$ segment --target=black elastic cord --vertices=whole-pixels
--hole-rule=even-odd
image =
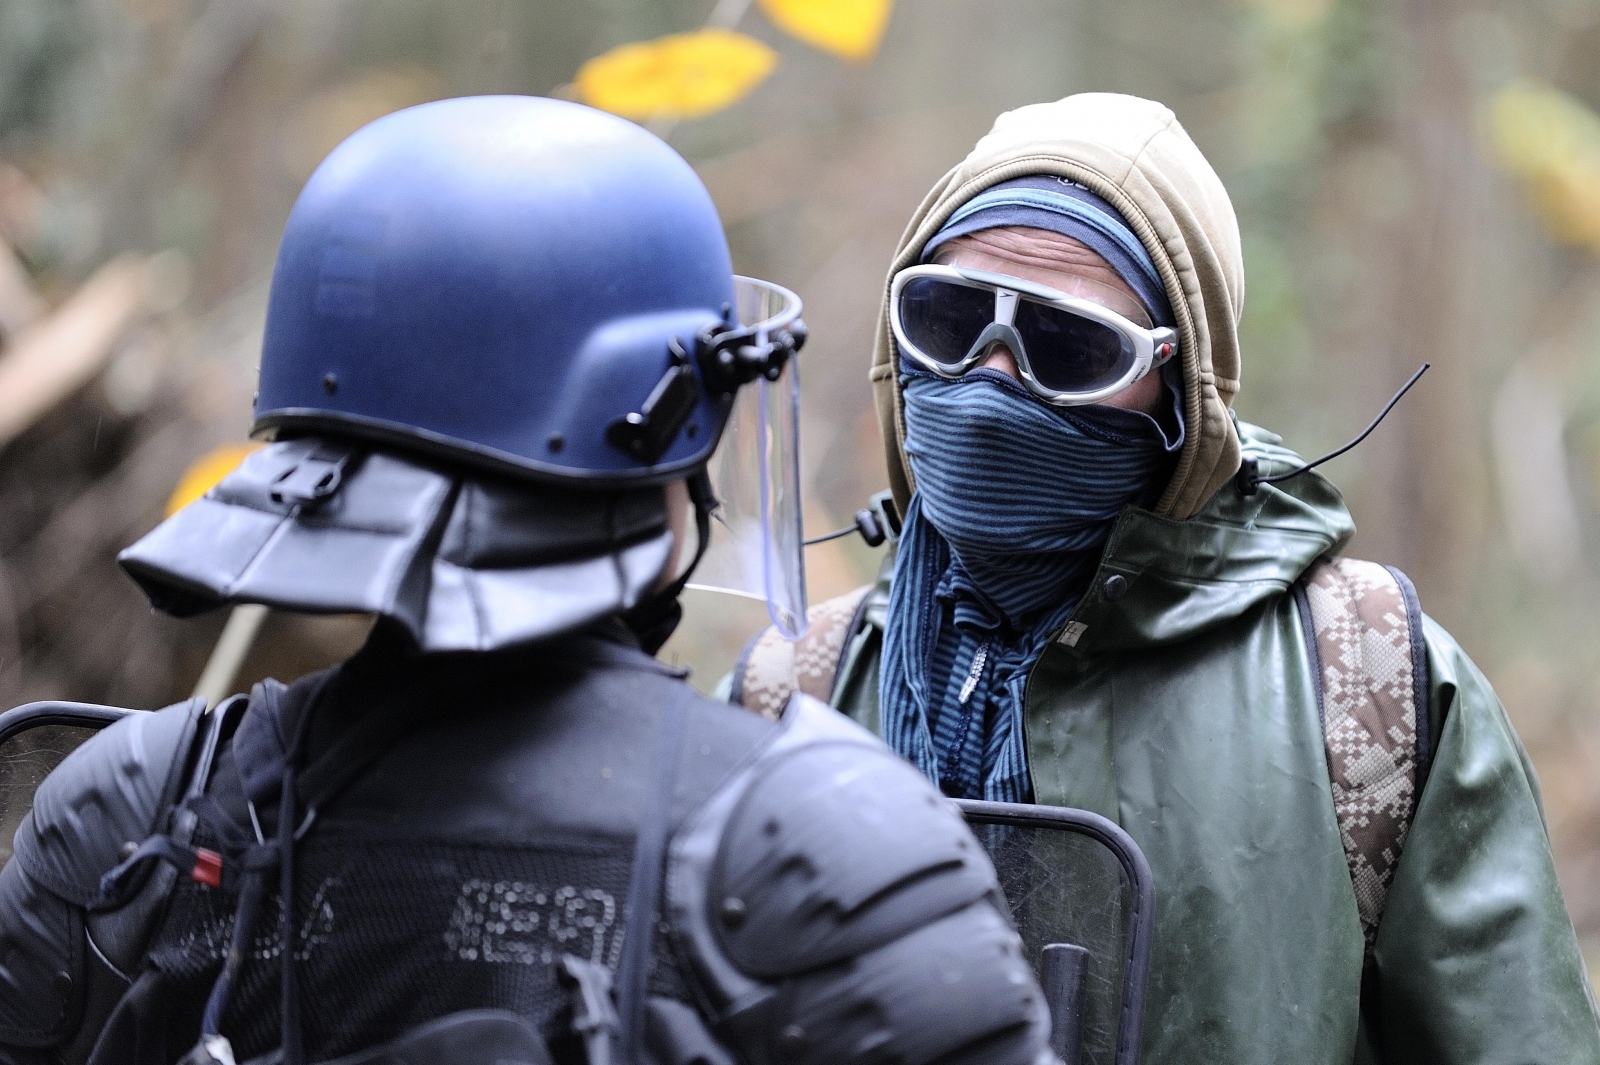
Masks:
[[[716,497],[707,472],[703,469],[687,479],[687,487],[696,515],[697,539],[696,552],[691,563],[664,592],[675,600],[681,593],[707,552],[710,543],[712,515],[720,505]]]
[[[637,832],[628,896],[628,918],[616,982],[619,1015],[622,1023],[622,1062],[643,1061],[646,992],[658,903],[661,890],[677,774],[686,730],[690,689],[681,684],[677,695],[664,710],[649,802]]]
[[[220,1025],[231,996],[232,987],[249,953],[265,885],[266,869],[250,871],[243,881],[228,954],[223,967],[208,997],[203,1015],[201,1028],[203,1037],[220,1036]]]
[[[302,773],[296,769],[303,756],[314,713],[335,671],[328,672],[309,695],[285,759],[280,788],[279,821],[274,849],[280,875],[280,919],[281,955],[280,998],[281,1020],[280,1044],[282,1065],[304,1065],[304,1050],[297,989],[296,955],[294,844],[320,809],[413,728],[432,706],[423,692],[381,714],[370,713]],[[299,820],[298,799],[301,789],[308,792],[304,824]],[[300,787],[302,776],[309,786]]]
[[[807,547],[847,536],[858,531],[858,525],[851,525],[817,537],[806,539],[803,544]]]
[[[1377,416],[1362,433],[1345,445],[1309,463],[1290,471],[1266,477],[1252,476],[1248,479],[1249,487],[1252,492],[1256,485],[1282,482],[1295,477],[1347,452],[1357,446],[1369,436],[1400,400],[1430,367],[1430,363],[1424,362],[1405,384],[1394,394]]]
[[[877,515],[870,509],[863,509],[856,513],[854,523],[850,526],[836,530],[827,534],[803,541],[803,545],[807,547],[840,538],[858,532],[869,547],[879,547],[888,537]]]
[[[302,754],[315,710],[322,694],[334,673],[328,672],[308,698],[285,759],[280,788],[278,839],[280,883],[280,907],[281,971],[280,982],[281,1024],[280,1045],[282,1065],[303,1065],[304,1058],[296,983],[294,918],[295,908],[294,846],[296,839],[296,765]]]
[[[294,874],[293,861],[295,814],[294,790],[295,774],[292,759],[285,766],[281,786],[278,835],[280,883],[281,971],[281,1034],[282,1062],[286,1065],[301,1065],[303,1058],[294,966]]]

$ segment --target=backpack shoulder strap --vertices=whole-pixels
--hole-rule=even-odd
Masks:
[[[1339,559],[1318,561],[1295,588],[1310,660],[1318,682],[1316,689],[1336,817],[1369,955],[1431,757],[1427,667],[1420,606],[1412,583],[1398,570],[1365,561]]]
[[[815,605],[808,610],[808,629],[800,640],[792,642],[784,638],[770,625],[747,643],[733,671],[729,702],[757,712],[770,720],[777,721],[793,694],[798,691],[828,704],[848,639],[862,624],[862,609],[872,585],[865,585],[849,593]]]

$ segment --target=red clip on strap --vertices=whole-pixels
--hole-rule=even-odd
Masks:
[[[218,852],[198,847],[195,851],[195,863],[190,875],[193,880],[213,888],[221,887],[223,880],[223,858]]]
[[[140,844],[117,866],[102,877],[99,894],[88,908],[95,910],[115,908],[126,902],[125,894],[128,888],[135,884],[138,871],[147,861],[156,860],[166,862],[181,871],[188,866],[192,880],[213,887],[220,887],[223,882],[224,859],[218,852],[189,846],[166,835],[159,834],[150,837]]]

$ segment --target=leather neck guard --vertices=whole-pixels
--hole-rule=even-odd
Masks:
[[[567,632],[636,606],[658,579],[672,551],[662,488],[597,493],[577,492],[449,470],[342,442],[306,438],[272,444],[252,456],[206,496],[182,510],[123,552],[118,560],[159,610],[184,618],[239,601],[316,613],[372,613],[399,621],[424,651],[488,650]]]

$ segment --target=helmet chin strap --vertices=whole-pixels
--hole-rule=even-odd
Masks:
[[[687,488],[696,513],[697,543],[694,557],[684,571],[668,585],[644,598],[633,608],[622,615],[623,621],[636,636],[644,652],[654,655],[667,640],[681,621],[683,612],[679,597],[709,547],[712,513],[719,506],[708,475],[703,467],[687,479]]]

